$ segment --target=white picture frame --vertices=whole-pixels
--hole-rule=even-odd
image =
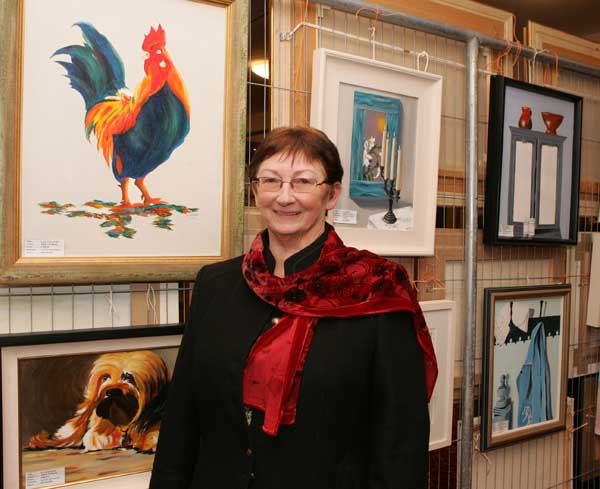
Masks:
[[[338,148],[344,169],[343,190],[337,205],[330,217],[338,233],[347,245],[367,249],[384,256],[433,256],[434,248],[442,89],[442,76],[335,51],[321,48],[314,51],[310,126],[323,130]],[[380,162],[381,172],[375,178],[383,178],[384,158],[383,145],[383,133],[390,135],[388,147],[392,141],[390,127],[399,138],[393,140],[387,159],[395,169],[391,155],[400,155],[398,168],[401,178],[400,198],[392,207],[398,222],[386,225],[381,219],[388,207],[388,200],[383,192],[383,182],[367,182],[379,186],[379,196],[353,194],[356,181],[358,149],[356,138],[364,139],[364,145],[370,136],[367,132],[372,128],[376,157]],[[361,109],[359,97],[371,97],[381,102]],[[395,109],[388,109],[392,103],[399,106]],[[367,115],[358,115],[362,109]]]
[[[439,374],[429,406],[430,416],[430,430],[429,451],[435,450],[452,445],[452,425],[455,351],[455,302],[450,300],[433,300],[420,302],[431,336],[438,364]]]
[[[600,302],[595,299],[600,291],[600,233],[591,233],[592,239],[592,247],[589,284],[586,325],[595,328],[600,328]]]

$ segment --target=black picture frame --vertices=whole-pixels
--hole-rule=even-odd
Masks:
[[[484,289],[484,328],[482,393],[480,439],[480,450],[484,451],[563,429],[566,425],[566,408],[568,369],[568,347],[571,285],[567,284],[533,286],[490,288]],[[536,374],[544,371],[544,381],[540,383]]]
[[[56,398],[69,405],[66,421],[76,412],[77,404],[72,409],[67,401],[79,389],[69,383],[75,378],[92,378],[90,368],[75,375],[62,368],[57,359],[63,359],[74,371],[76,365],[92,365],[93,360],[85,357],[101,357],[106,354],[144,350],[163,351],[175,349],[170,356],[173,364],[184,328],[182,324],[169,326],[149,326],[130,328],[103,328],[83,330],[53,331],[0,336],[0,415],[2,419],[2,436],[0,440],[0,451],[2,458],[0,469],[0,487],[4,489],[18,487],[24,484],[22,471],[27,471],[24,463],[25,451],[23,441],[23,425],[29,412],[35,412],[37,417],[49,420],[61,411],[48,409],[54,401],[47,402],[41,393],[35,397],[41,406],[29,406],[22,386],[27,384],[25,391],[35,392],[35,385],[46,386],[47,380],[55,377],[64,378],[62,387],[58,382],[48,388],[62,394]],[[113,466],[109,475],[91,476],[86,479],[52,483],[52,487],[63,487],[110,478],[113,487],[142,488],[147,487],[150,472],[126,466],[116,471]],[[62,467],[66,480],[72,470],[77,474],[77,457],[101,453],[114,465],[120,456],[133,449],[113,448],[97,451],[75,448],[48,448],[46,457],[54,467],[61,467],[59,462],[54,463],[54,457],[60,457],[65,450],[74,453],[64,454],[75,463]],[[22,362],[41,361],[53,367],[47,371],[39,370],[39,378],[21,378]],[[137,454],[147,453],[148,458],[153,460],[153,453],[136,450]],[[34,451],[28,452],[36,456],[43,455],[44,450]],[[47,472],[42,466],[38,471]],[[63,425],[63,417],[59,423]],[[141,377],[136,380],[141,383]]]
[[[484,233],[484,243],[492,245],[510,244],[514,245],[543,244],[565,245],[577,243],[581,154],[582,98],[568,93],[515,80],[494,74],[490,83],[490,100],[488,126],[488,146],[485,190]]]

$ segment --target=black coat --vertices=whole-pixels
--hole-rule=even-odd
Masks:
[[[277,311],[254,294],[244,281],[241,272],[242,258],[238,258],[204,267],[197,276],[189,318],[173,377],[155,459],[150,489],[418,489],[426,487],[429,423],[422,352],[417,342],[411,316],[405,311],[346,319],[324,318],[319,320],[306,360],[300,390],[295,425],[280,427],[276,438],[261,432],[262,413],[255,409],[251,426],[247,425],[242,400],[243,369],[250,349],[264,327]]]

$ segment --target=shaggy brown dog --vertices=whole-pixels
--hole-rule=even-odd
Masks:
[[[160,427],[160,416],[170,378],[169,370],[161,357],[150,351],[135,351],[103,354],[94,362],[84,394],[84,400],[78,407],[74,417],[70,419],[50,437],[45,431],[31,438],[28,447],[32,449],[82,447],[87,451],[127,447],[132,447],[140,451],[155,451]]]

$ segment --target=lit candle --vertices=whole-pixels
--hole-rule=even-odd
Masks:
[[[385,180],[386,177],[387,179],[388,164],[387,166],[387,144],[388,144],[387,140],[386,127],[384,127],[384,130],[382,136],[381,164],[383,164],[384,168],[383,175]]]
[[[390,152],[391,152],[390,165],[388,169],[388,173],[390,178],[392,178],[392,174],[396,165],[395,158],[396,154],[395,150],[396,144],[396,135],[394,134],[391,145]]]
[[[400,191],[401,185],[400,186],[401,180],[401,170],[402,152],[401,147],[399,144],[397,153],[396,172],[396,180],[395,187],[397,191]]]

